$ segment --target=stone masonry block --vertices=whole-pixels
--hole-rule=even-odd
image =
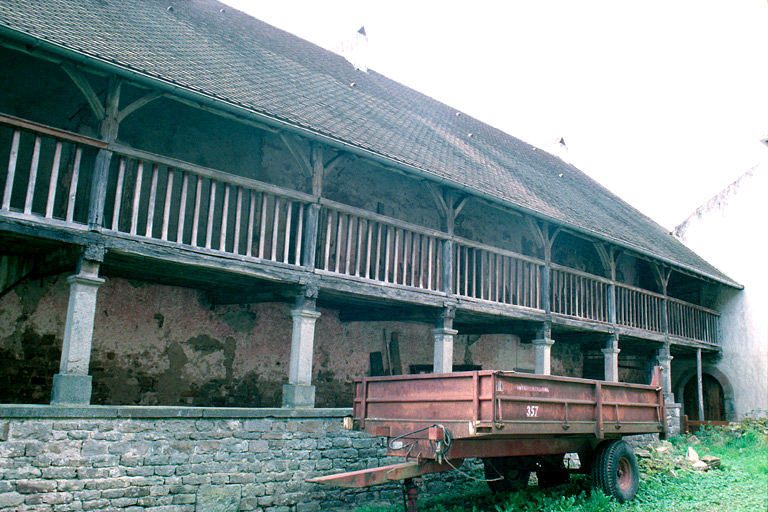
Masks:
[[[22,494],[15,492],[6,493],[0,494],[0,508],[7,508],[14,507],[20,505],[24,502],[24,497]]]
[[[55,491],[57,487],[57,482],[50,480],[23,480],[16,483],[16,491],[23,494],[37,494]]]

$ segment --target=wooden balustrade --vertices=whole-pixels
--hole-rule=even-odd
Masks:
[[[537,260],[463,239],[458,239],[454,249],[454,293],[461,296],[485,300],[505,304],[541,309],[541,282],[543,263]]]
[[[114,153],[108,179],[105,221],[105,229],[137,237],[150,238],[215,251],[294,265],[301,265],[305,212],[311,197],[296,192],[278,189],[256,181],[119,146],[110,146]]]
[[[556,265],[552,265],[551,282],[551,296],[550,303],[552,312],[572,317],[610,323],[610,280]]]
[[[621,325],[656,332],[663,333],[663,304],[664,296],[640,289],[617,283],[616,288],[616,303],[617,323]]]
[[[667,298],[669,330],[670,334],[703,342],[714,345],[718,344],[719,316],[717,312],[673,298]]]
[[[107,174],[102,227],[105,233],[181,246],[294,266],[302,266],[308,207],[318,200],[310,195],[196,165],[83,136],[0,114],[0,153],[9,164],[0,166],[0,213],[45,223],[84,229],[88,222],[97,152],[105,150],[112,154]],[[542,290],[545,262],[324,199],[320,209],[315,267],[321,271],[424,290],[444,291],[443,252],[452,248],[452,291],[457,296],[541,310],[543,293],[548,292],[552,314],[606,323],[611,323],[611,280],[552,264],[549,290]],[[668,334],[714,345],[718,343],[719,314],[694,304],[615,282],[615,308],[617,325],[664,334],[664,307],[667,303]]]
[[[19,213],[25,216],[32,216],[79,225],[87,224],[92,172],[96,153],[107,145],[99,141],[67,132],[53,129],[0,114],[0,148],[8,148],[8,162],[1,189],[0,210]]]
[[[431,290],[442,290],[441,263],[440,257],[445,235],[439,232],[426,229],[327,200],[322,200],[316,267],[321,270],[383,282]]]

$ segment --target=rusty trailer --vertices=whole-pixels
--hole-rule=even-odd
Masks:
[[[465,458],[482,458],[485,468],[485,479],[493,491],[510,491],[526,486],[531,472],[536,472],[541,487],[565,482],[573,470],[564,466],[565,453],[578,453],[581,464],[579,471],[591,473],[594,485],[621,501],[631,500],[637,491],[639,470],[633,452],[621,438],[626,435],[654,433],[665,434],[665,414],[659,367],[655,367],[651,384],[643,385],[503,371],[482,371],[376,377],[365,377],[354,382],[353,417],[345,418],[344,427],[387,439],[387,455],[404,457],[405,463],[315,478],[311,482],[346,487],[363,487],[402,480],[415,511],[415,489],[412,479],[422,475],[456,469]]]

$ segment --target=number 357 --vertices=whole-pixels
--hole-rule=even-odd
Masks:
[[[530,405],[526,407],[526,417],[537,417],[538,415],[539,410],[539,406],[534,406]]]

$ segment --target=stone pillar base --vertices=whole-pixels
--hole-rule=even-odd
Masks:
[[[554,340],[545,338],[531,340],[534,347],[534,355],[535,373],[543,375],[551,375],[551,348],[554,343]]]
[[[51,400],[51,404],[60,405],[89,405],[92,391],[92,377],[89,375],[59,373],[54,374]]]
[[[671,436],[680,435],[682,432],[681,404],[668,401],[665,403],[666,415],[666,420],[667,436]]]
[[[287,408],[314,408],[315,404],[315,386],[311,385],[289,384],[284,384],[282,392],[282,407]]]

